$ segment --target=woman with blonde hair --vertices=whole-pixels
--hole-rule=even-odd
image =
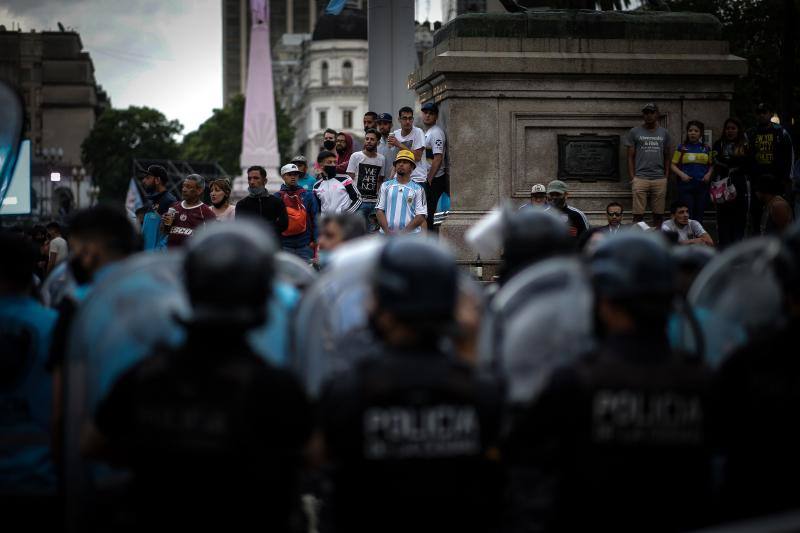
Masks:
[[[235,206],[230,204],[231,184],[229,178],[220,178],[211,182],[210,189],[211,209],[216,215],[218,221],[230,221],[234,220],[235,212]]]

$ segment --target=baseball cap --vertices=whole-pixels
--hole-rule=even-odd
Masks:
[[[651,102],[644,105],[642,109],[642,112],[653,111],[651,112],[656,112],[658,111],[658,107],[655,103]]]
[[[416,168],[416,162],[414,158],[414,154],[408,150],[400,150],[397,155],[394,161],[394,164],[401,160],[410,161]]]
[[[280,175],[282,176],[288,173],[297,172],[295,173],[300,173],[300,171],[296,165],[291,163],[283,166],[280,171]]]
[[[157,177],[161,179],[162,183],[166,183],[168,179],[166,170],[163,166],[157,165],[150,165],[147,169],[145,176],[152,176]]]
[[[300,163],[307,164],[307,159],[302,155],[296,155],[293,159],[292,157],[291,163]]]
[[[376,120],[378,122],[393,122],[393,118],[391,114],[387,113],[383,113],[379,114]]]
[[[568,189],[567,184],[560,180],[554,180],[549,182],[547,186],[547,193],[553,193],[553,192],[557,193],[566,194]]]
[[[764,102],[760,102],[756,107],[756,112],[761,113],[767,113],[771,111],[770,106]]]
[[[427,102],[429,103],[425,103],[421,108],[421,111],[427,111],[432,112],[438,114],[439,110],[437,105],[436,104],[432,102]]]
[[[546,191],[546,187],[542,184],[535,184],[531,189],[531,194],[544,194],[548,191]]]

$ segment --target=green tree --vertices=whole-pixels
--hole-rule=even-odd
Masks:
[[[800,0],[667,0],[672,11],[686,11],[710,13],[716,16],[723,24],[723,38],[730,42],[731,53],[746,58],[748,62],[748,75],[737,82],[733,106],[733,113],[751,126],[754,119],[753,106],[760,101],[771,103],[779,113],[782,124],[790,127],[799,125],[798,108],[794,103],[800,98],[800,84],[796,75],[800,67],[800,49],[796,35],[798,16],[800,12]]]
[[[234,176],[239,174],[239,161],[242,145],[242,138],[244,107],[244,96],[238,95],[233,98],[221,109],[214,109],[211,117],[201,124],[198,129],[185,135],[181,146],[182,158],[190,160],[215,161],[227,172]]]
[[[215,161],[227,172],[235,176],[239,173],[239,161],[242,148],[242,137],[244,117],[245,100],[242,95],[238,95],[233,98],[221,109],[214,109],[212,116],[200,125],[198,129],[185,135],[181,149],[183,159]],[[275,106],[277,126],[278,148],[281,162],[294,154],[290,154],[294,132],[289,118],[276,100]]]
[[[98,119],[89,135],[82,143],[82,161],[90,170],[95,182],[100,188],[100,199],[117,202],[124,201],[132,170],[133,158],[160,159],[176,158],[179,153],[179,146],[176,139],[184,127],[176,120],[169,120],[158,110],[146,107],[131,106],[126,109],[108,109]]]

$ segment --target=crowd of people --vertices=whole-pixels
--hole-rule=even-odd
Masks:
[[[0,231],[0,504],[5,522],[42,530],[263,529],[278,531],[679,531],[779,513],[800,508],[798,434],[790,420],[800,412],[800,371],[791,338],[800,321],[800,223],[792,223],[791,154],[784,129],[766,122],[745,136],[735,118],[726,122],[724,137],[711,148],[702,144],[703,124],[689,122],[685,141],[674,148],[651,103],[643,108],[644,124],[627,135],[634,200],[632,224],[623,224],[624,207],[616,200],[606,205],[607,226],[592,227],[583,213],[569,203],[569,184],[559,180],[532,186],[530,202],[517,209],[502,207],[465,239],[478,250],[492,244],[501,257],[496,284],[480,284],[460,269],[446,242],[435,237],[435,206],[447,190],[446,143],[435,104],[423,105],[425,132],[413,126],[413,109],[400,109],[400,128],[391,132],[391,115],[367,113],[363,149],[355,152],[350,135],[327,131],[314,169],[299,155],[281,168],[281,190],[267,193],[265,168],[248,168],[249,195],[232,206],[230,181],[185,177],[180,201],[169,192],[165,169],[151,165],[142,181],[150,202],[135,218],[107,204],[77,211],[63,230],[56,223],[32,232]],[[714,202],[729,255],[717,255],[702,218],[707,202]],[[681,181],[667,221],[663,220],[669,172]],[[720,307],[746,301],[755,308],[721,312]],[[713,287],[712,299],[702,300],[700,282]],[[649,202],[655,225],[642,220]],[[285,270],[306,270],[302,280]],[[131,279],[147,282],[120,289]]]
[[[437,232],[449,209],[449,186],[446,133],[438,124],[439,106],[430,102],[422,106],[422,129],[414,125],[414,110],[407,106],[398,110],[399,128],[394,130],[392,114],[367,112],[363,119],[364,141],[359,151],[351,134],[326,129],[314,166],[310,167],[305,156],[297,155],[279,169],[283,183],[278,191],[267,192],[267,169],[256,165],[247,169],[248,196],[233,204],[229,179],[216,179],[209,183],[197,174],[186,176],[181,185],[181,201],[168,191],[169,181],[165,168],[152,164],[140,180],[148,201],[135,213],[148,251],[182,246],[197,229],[213,221],[228,221],[243,217],[258,217],[273,228],[283,250],[318,266],[318,216],[350,212],[362,215],[367,233]],[[699,120],[687,121],[684,140],[676,144],[665,127],[661,126],[658,105],[649,102],[642,109],[643,124],[632,128],[623,138],[632,190],[631,223],[643,228],[647,208],[652,212],[652,228],[677,234],[681,243],[729,246],[747,236],[782,233],[800,213],[800,165],[795,161],[792,139],[784,128],[772,122],[772,112],[766,104],[756,106],[756,126],[747,132],[739,119],[729,117],[723,124],[721,137],[711,145],[705,143],[706,126]],[[555,209],[578,241],[598,231],[611,232],[626,228],[622,203],[613,200],[607,207],[608,226],[592,227],[586,215],[568,201],[568,185],[562,180],[533,184],[530,200],[521,206]],[[58,237],[61,228],[55,222],[46,228],[48,250],[43,252],[45,264],[38,273],[44,275],[66,257],[66,242]],[[704,225],[710,204],[714,209],[717,240],[715,244]],[[666,210],[670,179],[675,182],[674,201]],[[34,228],[35,238],[41,241],[41,228]]]

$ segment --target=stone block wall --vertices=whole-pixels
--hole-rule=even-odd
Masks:
[[[440,121],[448,136],[448,155],[453,212],[441,232],[454,243],[462,260],[469,260],[472,254],[463,245],[462,233],[481,215],[506,199],[517,205],[527,200],[532,185],[553,180],[558,174],[558,135],[598,134],[623,136],[632,126],[641,123],[641,108],[646,102],[657,102],[663,115],[662,123],[676,140],[682,139],[687,120],[701,119],[715,140],[729,111],[735,79],[746,73],[746,60],[729,54],[728,43],[720,39],[720,24],[713,16],[679,13],[634,13],[550,10],[515,14],[475,14],[458,17],[436,34],[436,46],[426,54],[425,62],[408,80],[422,101],[436,101],[440,107]],[[630,195],[625,147],[619,142],[619,180],[589,182],[567,177],[573,204],[586,211],[592,223],[605,223],[604,210],[607,201],[619,200],[630,210]]]

